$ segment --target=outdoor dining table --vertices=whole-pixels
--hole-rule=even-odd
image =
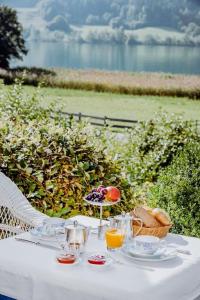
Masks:
[[[0,241],[0,294],[19,300],[60,300],[65,299],[72,300],[134,300],[189,300],[200,299],[200,266],[200,239],[171,234],[169,234],[166,240],[180,249],[189,251],[191,255],[180,253],[176,257],[168,261],[158,262],[138,262],[124,257],[119,254],[112,265],[106,267],[89,265],[83,256],[82,263],[74,265],[63,265],[56,262],[55,255],[56,250],[45,247],[39,246],[34,244],[16,241],[15,237],[8,238]],[[97,235],[91,234],[88,242],[86,251],[106,251],[106,246],[104,240],[98,240]],[[99,220],[82,216],[78,216],[74,218],[80,223],[84,225],[97,225]],[[29,238],[31,233],[25,233],[20,236]]]

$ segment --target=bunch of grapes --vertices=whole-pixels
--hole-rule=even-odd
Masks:
[[[99,187],[92,190],[91,193],[90,193],[86,196],[86,200],[93,202],[98,202],[102,203],[104,201],[105,197],[105,196],[107,193],[107,189],[103,186],[102,185],[100,186]]]

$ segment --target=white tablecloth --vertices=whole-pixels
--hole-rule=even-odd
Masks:
[[[14,298],[20,300],[60,300],[64,299],[73,300],[132,300],[193,300],[200,295],[200,239],[186,237],[175,235],[169,235],[168,240],[176,244],[177,246],[191,251],[192,255],[185,255],[181,254],[173,260],[160,263],[136,263],[120,257],[124,264],[114,264],[106,268],[90,266],[85,261],[78,265],[61,265],[56,262],[54,250],[30,244],[17,241],[13,238],[6,239],[0,241],[0,293]],[[88,243],[88,250],[105,249],[104,241],[98,241],[96,236],[92,235]],[[87,223],[97,222],[96,220],[84,218],[83,220],[79,215],[78,220]],[[29,233],[24,234],[28,237]]]

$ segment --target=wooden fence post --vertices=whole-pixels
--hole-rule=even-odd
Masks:
[[[74,117],[75,116],[71,113],[69,116],[69,126],[71,129],[73,121]]]
[[[104,125],[106,128],[107,124],[107,118],[108,117],[104,116]]]
[[[196,120],[195,123],[196,129],[196,133],[198,133],[198,120]]]

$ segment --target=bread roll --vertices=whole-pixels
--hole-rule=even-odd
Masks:
[[[145,205],[143,206],[142,206],[148,213],[152,215],[152,211],[153,209],[146,205]]]
[[[155,218],[163,225],[166,226],[171,224],[171,221],[169,215],[163,210],[159,208],[154,208],[156,209],[153,209],[152,213]]]
[[[137,217],[142,219],[144,226],[151,228],[152,227],[160,227],[161,225],[159,221],[155,219],[155,217],[153,216],[142,207],[138,207],[136,208],[135,208],[134,212]]]

